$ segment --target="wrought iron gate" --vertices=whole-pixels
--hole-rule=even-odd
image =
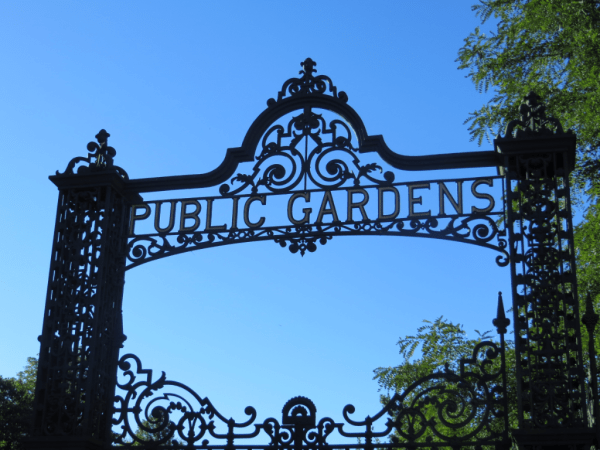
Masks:
[[[568,176],[574,165],[576,137],[570,132],[564,132],[558,120],[548,117],[535,94],[530,94],[521,108],[522,119],[511,122],[490,151],[408,157],[391,151],[381,136],[369,136],[359,115],[348,104],[348,96],[336,88],[329,77],[316,74],[316,62],[306,59],[299,77],[288,80],[250,127],[240,148],[229,149],[221,166],[206,174],[131,180],[113,161],[116,151],[107,144],[109,134],[103,129],[88,146],[89,156],[72,159],[65,171],[50,177],[60,190],[41,345],[35,405],[34,436],[27,444],[30,449],[131,446],[221,449],[414,448],[509,448],[513,441],[523,448],[586,448],[596,444],[597,388],[587,394],[582,351]],[[361,420],[352,417],[354,409],[350,404],[343,409],[344,423],[317,417],[315,404],[301,396],[284,404],[281,420],[270,418],[257,424],[255,408],[246,408],[247,418],[239,422],[223,417],[212,403],[181,383],[152,375],[135,355],[117,356],[123,342],[121,307],[125,271],[154,260],[184,252],[228,244],[270,240],[302,256],[343,235],[389,235],[444,239],[486,247],[498,252],[496,263],[511,266],[519,428],[509,431],[504,334],[508,325],[501,297],[495,322],[500,341],[479,343],[471,357],[460,361],[458,371],[446,370],[432,373],[395,395],[382,410]],[[499,177],[411,182],[397,181],[393,169],[416,171],[497,166]],[[219,192],[203,197],[143,202],[141,193],[216,187]],[[287,209],[270,218],[267,203],[272,197],[287,200]],[[592,332],[599,318],[590,308],[583,320]],[[502,189],[504,204],[496,203],[490,189]],[[228,210],[227,220],[213,213],[217,205]],[[145,441],[134,433],[138,427],[154,438]],[[358,443],[335,442],[337,438],[358,438]],[[437,191],[436,202],[425,199],[424,194]]]

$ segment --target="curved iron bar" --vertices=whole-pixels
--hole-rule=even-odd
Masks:
[[[207,434],[218,439],[252,438],[258,435],[259,430],[249,433],[236,434],[234,429],[249,427],[256,420],[256,410],[250,406],[245,409],[245,414],[251,416],[244,422],[238,423],[221,415],[207,398],[202,398],[184,384],[174,381],[168,381],[164,372],[158,380],[152,381],[152,370],[144,369],[138,357],[132,354],[126,354],[119,360],[119,368],[127,379],[125,383],[117,383],[118,388],[125,391],[125,396],[116,396],[115,401],[120,407],[115,407],[116,419],[112,418],[114,424],[122,424],[123,433],[114,439],[117,444],[123,445],[144,442],[141,438],[134,434],[130,420],[130,414],[132,414],[137,428],[154,435],[161,436],[158,442],[163,443],[177,437],[186,442],[188,446],[200,440]],[[174,393],[166,393],[161,396],[154,396],[154,392],[165,388],[167,386],[180,389],[185,395]],[[227,425],[228,432],[224,435],[214,431],[214,418]],[[172,414],[177,410],[182,414],[177,424],[170,421]],[[151,426],[146,426],[140,416],[143,411],[146,422]],[[146,378],[137,382],[136,375],[142,375]],[[135,363],[135,373],[131,368],[130,359]],[[149,399],[145,407],[141,406]],[[159,403],[166,402],[166,407]],[[192,404],[195,400],[197,407]]]
[[[116,445],[125,447],[140,446],[155,448],[159,446],[212,449],[267,449],[311,450],[323,448],[375,448],[458,447],[490,445],[508,447],[504,333],[507,325],[503,309],[495,322],[501,337],[500,343],[485,341],[475,347],[470,358],[460,359],[457,373],[447,366],[416,381],[402,393],[396,393],[378,413],[357,421],[350,416],[356,411],[353,405],[346,405],[342,411],[344,422],[337,422],[327,416],[317,421],[316,407],[312,401],[304,397],[294,397],[284,405],[281,422],[271,417],[258,424],[256,410],[250,406],[245,409],[247,420],[240,422],[225,418],[212,404],[208,398],[203,398],[183,383],[167,380],[164,371],[158,380],[153,380],[152,370],[143,369],[139,358],[132,354],[126,354],[119,360],[119,367],[125,380],[117,386],[124,393],[115,397],[116,404],[113,425],[120,425],[121,432],[113,439]],[[365,443],[353,444],[330,444],[327,439],[337,435],[347,438],[356,438]],[[252,444],[251,439],[261,435],[270,439],[268,444]],[[389,437],[391,442],[382,443],[377,439]],[[136,429],[143,430],[146,434],[136,433]]]

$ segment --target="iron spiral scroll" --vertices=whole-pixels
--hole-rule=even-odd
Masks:
[[[292,398],[283,407],[281,421],[271,417],[257,423],[257,411],[251,405],[245,408],[246,419],[238,422],[221,414],[208,398],[199,395],[189,387],[179,382],[168,380],[164,372],[158,379],[154,379],[152,370],[144,369],[139,358],[132,354],[123,355],[119,362],[120,378],[125,380],[118,384],[113,421],[114,447],[129,447],[252,450],[380,449],[425,448],[508,448],[508,421],[504,334],[508,322],[500,305],[499,316],[494,321],[500,335],[500,342],[482,341],[474,348],[471,357],[460,359],[456,372],[447,366],[416,381],[403,392],[397,392],[377,414],[358,420],[352,417],[355,407],[349,404],[342,409],[343,422],[337,422],[329,417],[318,419],[316,405],[309,399],[301,396]],[[338,443],[329,442],[335,439],[342,441]],[[252,443],[256,437],[261,443]]]
[[[358,151],[352,144],[352,131],[344,121],[337,119],[327,121],[322,114],[318,114],[308,107],[298,115],[293,117],[285,126],[278,124],[271,127],[262,138],[260,153],[256,157],[256,162],[251,174],[239,173],[231,179],[231,184],[221,184],[219,191],[224,196],[235,195],[250,187],[253,194],[257,193],[260,186],[271,192],[290,192],[304,180],[312,183],[319,188],[328,189],[340,187],[348,180],[352,180],[355,186],[360,186],[362,177],[378,185],[388,185],[394,181],[395,176],[390,170],[383,173],[383,178],[373,176],[374,172],[382,173],[382,167],[375,163],[362,164],[357,155]],[[312,147],[310,151],[301,148],[304,140],[310,141]],[[234,189],[233,184],[241,184]]]

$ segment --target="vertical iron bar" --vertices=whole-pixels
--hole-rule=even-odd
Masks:
[[[600,318],[600,316],[594,311],[593,304],[590,293],[588,291],[586,298],[586,311],[582,318],[582,322],[586,327],[588,334],[588,352],[590,368],[590,372],[593,407],[593,417],[595,422],[594,426],[597,434],[597,445],[600,440],[600,409],[598,403],[598,386],[597,377],[596,354],[594,335],[596,326]]]
[[[494,326],[496,326],[498,334],[500,335],[501,361],[501,367],[503,390],[503,399],[502,403],[504,412],[504,423],[503,438],[504,442],[508,444],[509,440],[508,436],[509,424],[508,390],[506,367],[505,348],[505,340],[504,336],[507,331],[508,324],[510,326],[510,321],[505,314],[502,296],[502,292],[498,292],[498,299],[497,316],[492,322]]]

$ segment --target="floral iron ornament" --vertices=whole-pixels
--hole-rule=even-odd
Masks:
[[[315,76],[312,74],[316,72],[315,66],[318,64],[309,57],[300,65],[304,68],[299,73],[303,76],[300,78],[292,78],[286,81],[282,87],[281,91],[278,93],[277,100],[271,98],[266,102],[269,107],[273,106],[287,96],[291,97],[312,94],[325,94],[327,91],[328,86],[330,91],[332,96],[344,102],[348,102],[348,97],[346,93],[342,91],[338,93],[337,88],[333,84],[331,79],[327,76],[323,75]]]
[[[119,174],[123,179],[127,180],[128,176],[124,169],[114,165],[113,159],[116,154],[116,150],[112,147],[108,146],[107,142],[110,135],[106,130],[101,129],[95,137],[97,142],[89,142],[87,146],[89,153],[87,157],[78,157],[71,159],[64,173],[56,172],[57,175],[74,174],[82,174],[106,172],[113,172]],[[81,165],[75,170],[77,163],[87,163],[87,165]]]
[[[344,121],[337,119],[327,121],[322,114],[317,114],[307,107],[303,112],[293,118],[284,126],[278,123],[267,130],[261,142],[262,149],[256,157],[256,162],[251,174],[239,173],[231,179],[231,185],[223,184],[220,188],[221,195],[230,196],[241,192],[249,186],[253,194],[257,193],[260,186],[264,186],[268,192],[289,192],[304,181],[304,185],[309,182],[322,189],[337,188],[351,181],[354,186],[359,186],[362,178],[378,185],[388,185],[394,181],[395,175],[390,171],[386,171],[381,178],[373,175],[378,172],[383,173],[382,167],[376,163],[362,164],[357,155],[359,150],[352,145],[352,130]],[[233,189],[234,182],[240,185]],[[305,146],[311,146],[310,152]]]
[[[508,123],[505,132],[504,138],[508,139],[511,138],[538,137],[544,135],[555,135],[572,134],[571,129],[565,133],[559,120],[551,117],[546,117],[546,106],[540,103],[541,97],[531,90],[524,98],[525,102],[520,105],[519,111],[521,116],[520,120],[513,120]],[[555,133],[548,126],[550,125],[555,129]],[[524,129],[515,129],[516,125]],[[502,139],[502,135],[498,135],[497,139]]]

